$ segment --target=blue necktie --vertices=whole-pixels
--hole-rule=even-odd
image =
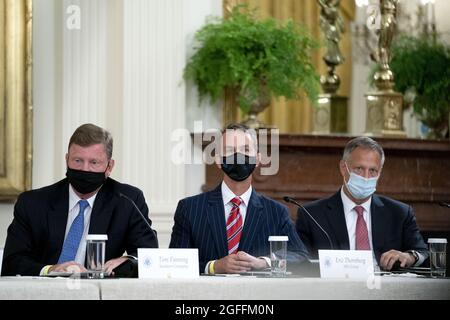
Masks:
[[[58,261],[58,264],[63,263],[69,261],[74,261],[77,253],[78,249],[84,230],[84,211],[89,205],[88,201],[84,200],[80,200],[78,203],[80,208],[79,213],[75,219],[72,224],[65,240],[61,254]]]

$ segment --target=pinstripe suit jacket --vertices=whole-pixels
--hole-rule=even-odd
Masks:
[[[228,255],[224,206],[221,191],[220,185],[212,191],[189,197],[179,201],[174,218],[174,224],[169,248],[199,248],[199,262],[200,272],[203,272],[208,261],[222,258]],[[272,235],[285,235],[289,236],[288,249],[288,258],[290,262],[302,262],[307,256],[307,250],[298,236],[285,206],[275,201],[257,193],[253,189],[247,210],[246,217],[239,247],[239,251],[244,251],[254,256],[268,256],[270,250],[269,246],[268,237]]]

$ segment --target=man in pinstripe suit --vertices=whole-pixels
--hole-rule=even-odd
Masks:
[[[296,232],[286,207],[275,201],[259,194],[252,187],[252,173],[259,164],[261,156],[258,152],[256,137],[249,134],[248,127],[238,124],[234,124],[227,127],[222,136],[222,143],[219,149],[222,153],[216,157],[217,166],[225,172],[222,183],[212,191],[183,199],[178,204],[174,218],[174,224],[169,248],[199,248],[200,272],[208,274],[221,273],[240,273],[252,270],[261,270],[270,266],[268,237],[274,235],[285,235],[289,236],[288,249],[288,261],[298,263],[306,260],[307,254],[305,247]]]

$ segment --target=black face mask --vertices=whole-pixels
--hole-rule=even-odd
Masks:
[[[253,172],[256,166],[256,157],[252,157],[241,153],[235,153],[227,157],[223,157],[221,167],[225,174],[233,180],[239,182],[244,180],[248,178]]]
[[[103,172],[94,172],[71,169],[68,166],[66,174],[69,182],[75,190],[82,194],[87,194],[92,192],[98,189],[106,180],[105,174],[107,169]]]

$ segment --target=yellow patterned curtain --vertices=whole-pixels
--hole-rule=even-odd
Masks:
[[[232,7],[238,4],[247,4],[252,8],[257,8],[261,18],[273,17],[282,21],[290,19],[307,27],[311,35],[315,38],[323,41],[319,24],[319,18],[320,10],[319,6],[315,0],[224,0],[223,4],[225,16]],[[284,99],[274,100],[269,108],[259,115],[260,120],[268,124],[279,128],[281,133],[308,133],[312,131],[312,106],[305,95],[301,100],[285,101]],[[346,96],[350,96],[351,72],[351,46],[350,23],[354,18],[355,9],[354,0],[341,0],[341,14],[345,23],[346,31],[343,35],[340,45],[343,54],[346,60],[345,63],[337,68],[337,72],[341,79],[341,85],[338,93]],[[241,121],[243,118],[240,112],[233,102],[230,94],[226,94],[224,109],[224,124],[236,121]],[[325,47],[320,50],[317,50],[312,57],[313,62],[319,74],[324,74],[327,68],[322,60],[325,51]]]

